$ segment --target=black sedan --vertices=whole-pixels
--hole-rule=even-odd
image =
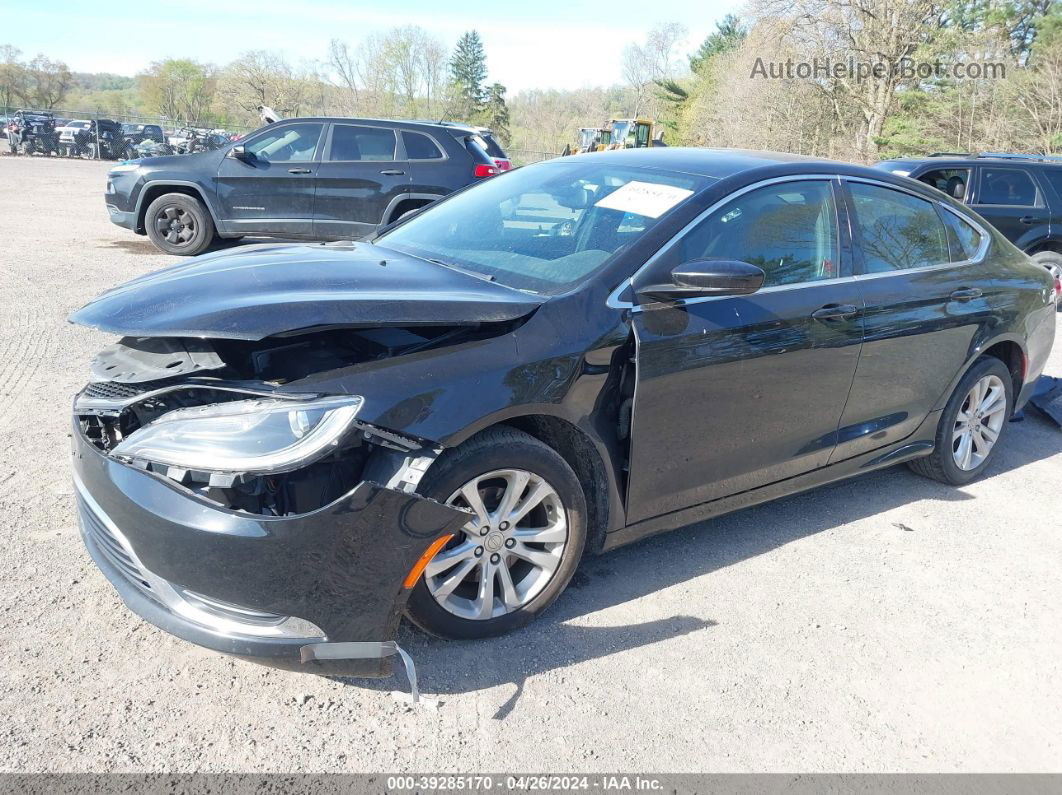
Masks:
[[[454,195],[363,242],[249,247],[192,260],[118,287],[74,314],[72,320],[122,338],[99,355],[74,406],[75,478],[85,544],[131,609],[172,633],[207,647],[305,670],[386,675],[402,614],[430,633],[451,638],[477,638],[514,630],[559,597],[584,554],[901,461],[929,477],[960,486],[987,470],[1014,413],[1028,398],[1054,340],[1056,288],[1051,278],[968,208],[920,182],[852,165],[752,152],[652,149],[589,154],[519,169]]]

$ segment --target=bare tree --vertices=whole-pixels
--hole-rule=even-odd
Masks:
[[[622,72],[624,80],[634,92],[633,116],[640,116],[647,99],[652,96],[658,83],[674,79],[680,64],[679,47],[689,34],[687,28],[680,23],[672,22],[659,25],[650,30],[643,44],[630,43],[624,49],[622,57]]]
[[[330,43],[328,64],[342,87],[348,92],[350,109],[356,112],[360,105],[361,100],[358,79],[358,70],[357,59],[351,52],[348,44],[337,39],[332,39]]]
[[[851,58],[860,63],[879,66],[879,71],[871,76],[848,73],[826,75],[821,82],[830,89],[842,92],[860,109],[862,119],[853,141],[859,160],[874,160],[886,120],[895,108],[897,92],[905,83],[899,66],[919,54],[927,54],[946,23],[948,5],[942,0],[762,0],[757,7],[760,23],[772,27],[776,37],[793,43],[805,62],[815,58],[846,62]]]
[[[280,54],[260,50],[246,53],[225,68],[218,81],[218,95],[231,107],[242,109],[248,118],[256,118],[258,106],[268,106],[274,108],[283,116],[299,116],[305,105],[312,103],[319,89],[315,75],[297,72]]]
[[[26,73],[25,66],[20,61],[21,51],[10,44],[0,45],[0,106],[7,107],[13,106],[24,93],[26,89]]]
[[[24,66],[23,80],[15,92],[24,103],[40,108],[52,108],[62,102],[72,85],[73,79],[71,72],[64,62],[50,60],[41,53]]]

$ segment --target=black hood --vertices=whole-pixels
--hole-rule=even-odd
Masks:
[[[500,285],[454,269],[364,243],[345,245],[259,245],[200,257],[139,278],[107,292],[70,316],[71,322],[124,336],[157,337],[203,337],[255,340],[287,332],[332,327],[468,325],[515,320],[532,312],[545,299]]]

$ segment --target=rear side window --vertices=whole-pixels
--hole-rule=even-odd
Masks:
[[[726,204],[696,226],[679,241],[677,251],[669,252],[670,259],[675,264],[706,258],[744,261],[758,266],[765,271],[764,287],[817,281],[838,276],[838,242],[834,199],[829,183],[822,181],[794,181],[764,187],[750,192]]]
[[[946,210],[941,213],[947,227],[952,250],[952,261],[972,260],[981,244],[981,233],[971,225],[953,213]]]
[[[881,273],[943,264],[949,262],[950,258],[945,228],[932,203],[902,192],[869,184],[852,182],[849,186],[853,200],[857,226],[861,237],[865,273]]]
[[[960,201],[965,200],[969,183],[970,169],[937,169],[928,172],[918,177],[919,180],[935,188]]]
[[[391,161],[395,160],[396,138],[394,131],[382,128],[338,124],[333,127],[332,138],[328,160],[333,161]]]
[[[493,158],[507,159],[507,154],[497,142],[495,138],[489,134],[484,134],[479,137],[483,144],[486,152]]]
[[[1056,167],[1049,167],[1041,170],[1040,174],[1046,178],[1048,182],[1058,195],[1062,197],[1062,168]]]
[[[1010,168],[982,168],[978,204],[1013,206],[1037,206],[1039,202],[1037,189],[1030,175],[1022,169]]]
[[[407,158],[416,160],[437,159],[443,158],[443,154],[433,140],[428,136],[420,133],[408,132],[402,132]]]

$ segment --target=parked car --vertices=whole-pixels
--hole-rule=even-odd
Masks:
[[[75,485],[86,546],[131,609],[166,630],[203,646],[305,671],[386,674],[400,615],[444,638],[477,638],[507,632],[530,621],[562,593],[583,555],[833,481],[906,461],[920,474],[957,486],[986,472],[1048,358],[1055,331],[1054,296],[1048,274],[962,204],[917,182],[860,166],[764,153],[654,148],[579,155],[519,169],[451,196],[362,242],[251,247],[205,256],[140,278],[100,296],[70,319],[121,338],[92,363],[92,381],[74,400]],[[269,129],[248,143],[259,151],[284,152],[283,172],[320,150],[376,141],[335,130],[349,123],[315,121]]]
[[[78,150],[77,137],[78,133],[87,130],[91,127],[91,120],[68,120],[66,123],[56,128],[56,132],[58,135],[58,143],[60,154],[66,157],[79,157],[82,153]]]
[[[126,142],[121,123],[110,119],[90,120],[88,126],[77,131],[73,134],[76,153],[85,158],[92,159],[107,159],[114,160],[126,158]]]
[[[443,121],[438,124],[463,130],[476,137],[476,141],[492,159],[500,171],[509,171],[512,167],[511,161],[493,133],[489,128],[467,125],[456,122]]]
[[[231,238],[250,235],[329,240],[360,237],[472,182],[499,173],[499,169],[471,135],[462,129],[424,123],[331,118],[301,118],[281,121],[258,130],[236,143],[227,142],[218,150],[177,157],[150,158],[118,166],[108,174],[106,206],[113,222],[147,236],[167,253],[192,255],[203,252],[216,237]]]
[[[1042,264],[1062,268],[1062,159],[1020,154],[986,153],[972,155],[941,153],[925,158],[906,158],[883,161],[874,167],[922,181],[969,205],[1020,249]]]

